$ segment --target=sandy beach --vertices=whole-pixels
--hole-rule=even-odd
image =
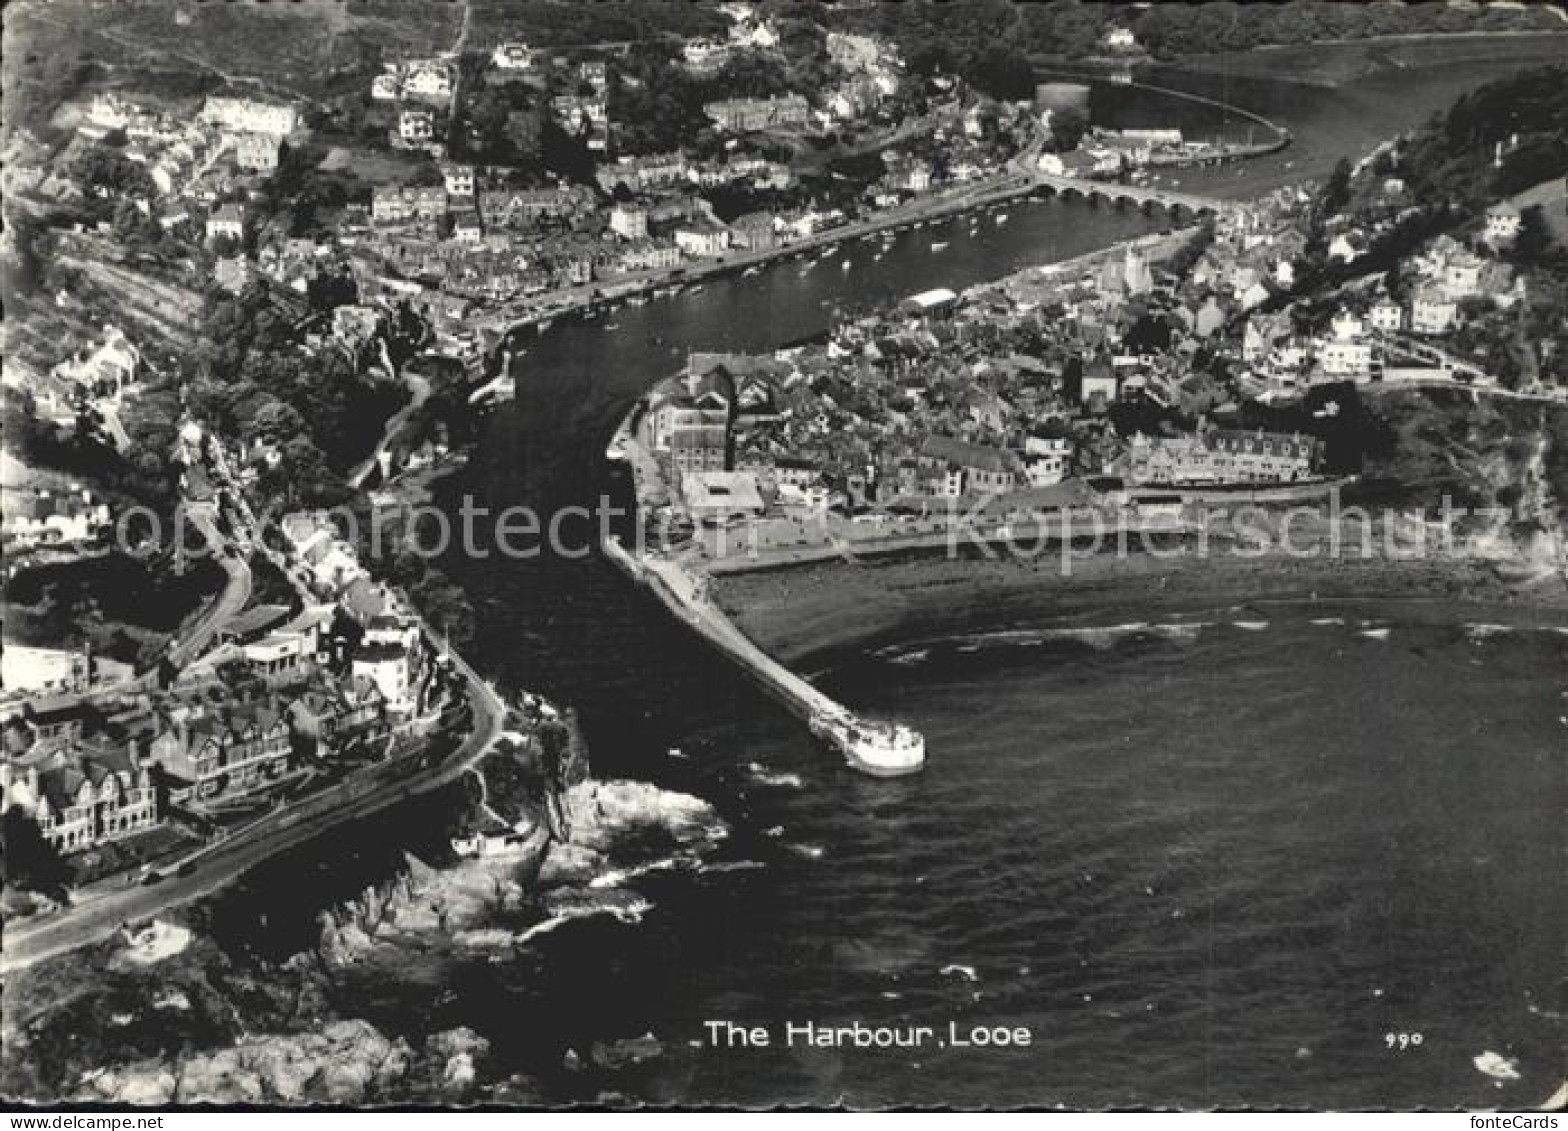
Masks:
[[[964,635],[1058,625],[1107,625],[1178,615],[1290,606],[1307,615],[1334,615],[1374,606],[1386,617],[1390,604],[1398,601],[1402,619],[1451,621],[1456,601],[1473,608],[1476,622],[1568,626],[1568,587],[1557,581],[1518,584],[1504,567],[1480,559],[1372,560],[1212,557],[1202,559],[1104,555],[1076,560],[1065,577],[1059,559],[984,561],[931,556],[862,563],[835,562],[714,578],[711,593],[742,630],[784,663],[819,665],[851,651]]]

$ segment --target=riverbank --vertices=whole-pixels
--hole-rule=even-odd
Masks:
[[[1494,563],[1479,559],[1412,560],[1213,556],[1159,557],[1147,554],[1074,558],[1064,573],[1061,555],[1048,553],[1034,560],[919,557],[863,563],[832,562],[772,571],[714,577],[710,591],[714,600],[746,635],[787,664],[819,666],[858,652],[916,641],[1056,625],[1106,625],[1203,614],[1247,616],[1236,609],[1287,603],[1333,616],[1338,609],[1396,601],[1418,619],[1426,602],[1450,607],[1456,599],[1474,607],[1476,622],[1568,627],[1568,587],[1520,586]]]

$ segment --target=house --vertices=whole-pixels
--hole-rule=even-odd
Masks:
[[[80,852],[155,828],[162,818],[151,762],[119,747],[102,744],[83,744],[77,739],[37,741],[20,759],[0,761],[0,812],[18,808],[31,817],[47,842],[61,854]]]
[[[620,257],[619,264],[620,270],[627,273],[655,270],[665,270],[677,267],[682,263],[682,251],[672,243],[663,243],[649,239],[636,241],[627,247]]]
[[[712,222],[693,221],[676,228],[674,232],[675,245],[685,254],[694,257],[710,257],[723,255],[729,248],[730,232],[728,228]]]
[[[922,442],[916,457],[917,466],[924,472],[942,475],[948,488],[941,493],[951,494],[952,474],[957,472],[959,495],[993,495],[1013,489],[1019,482],[1019,463],[1016,454],[1005,450],[942,436],[930,436]]]
[[[617,202],[612,207],[609,214],[608,226],[610,230],[625,239],[634,240],[646,238],[648,234],[648,210],[640,204],[625,202]]]
[[[169,713],[163,730],[151,741],[150,756],[196,800],[209,801],[219,797],[247,793],[280,779],[292,765],[292,748],[286,715],[274,699],[213,706],[179,706]]]
[[[652,446],[655,453],[667,453],[676,472],[726,470],[729,465],[729,436],[734,400],[733,381],[724,367],[716,367],[703,374],[690,376],[682,393],[666,397],[653,406],[648,419]]]
[[[218,287],[231,294],[238,294],[248,285],[254,274],[251,264],[242,254],[218,259],[214,265],[214,282]]]
[[[408,97],[441,103],[447,102],[451,97],[453,86],[451,73],[446,64],[432,60],[423,60],[409,65],[403,83],[403,94]]]
[[[804,126],[810,119],[810,107],[806,100],[797,94],[792,93],[768,98],[734,98],[709,103],[704,106],[704,113],[716,123],[720,129],[730,132],[743,132]]]
[[[683,59],[688,70],[698,75],[709,75],[718,72],[728,61],[732,52],[731,44],[704,38],[685,41],[682,48]]]
[[[1386,333],[1398,332],[1403,327],[1403,312],[1399,304],[1385,298],[1373,305],[1369,312],[1369,320],[1374,329]]]
[[[507,41],[498,44],[491,53],[491,64],[502,71],[517,71],[531,69],[534,65],[536,56],[534,50],[524,42],[516,41]]]
[[[406,109],[401,112],[399,119],[399,136],[404,143],[419,144],[431,141],[434,136],[434,115],[428,110]]]
[[[1425,335],[1444,335],[1454,329],[1457,323],[1457,304],[1439,292],[1431,290],[1423,290],[1413,297],[1410,309],[1410,327],[1413,333]]]
[[[386,709],[391,715],[407,715],[413,713],[417,688],[415,656],[406,648],[396,644],[376,643],[358,648],[351,661],[351,674],[354,679],[366,679],[375,686],[383,698]]]
[[[400,76],[394,71],[388,71],[377,75],[373,78],[371,88],[371,99],[378,101],[395,101],[401,96],[402,90]]]
[[[1052,486],[1062,481],[1067,475],[1074,454],[1074,443],[1070,438],[1030,436],[1025,441],[1022,462],[1024,477],[1030,487],[1038,488]]]
[[[309,688],[297,696],[289,706],[290,721],[294,733],[312,745],[318,758],[337,753],[356,743],[385,738],[387,734],[385,699],[377,685],[367,677],[357,679],[335,680]]]
[[[1108,50],[1115,52],[1132,52],[1138,50],[1138,44],[1134,33],[1126,27],[1117,26],[1110,29],[1105,36],[1105,45]]]
[[[473,165],[443,164],[441,168],[444,189],[448,197],[472,198],[475,190],[475,179]]]
[[[9,544],[8,549],[31,549],[42,544],[74,543],[81,544],[92,542],[108,529],[112,520],[108,505],[98,499],[87,489],[73,485],[69,490],[3,488],[3,517],[0,521],[0,533]]]
[[[221,96],[209,96],[205,101],[201,115],[202,120],[236,133],[265,133],[282,137],[293,133],[297,125],[297,114],[293,106],[268,103],[250,99]]]
[[[1494,245],[1510,243],[1518,234],[1521,227],[1522,218],[1519,208],[1509,201],[1503,201],[1487,210],[1485,222],[1485,239]]]
[[[774,215],[766,211],[757,211],[737,217],[730,225],[735,246],[749,250],[770,250],[780,245],[781,237]]]
[[[245,214],[242,205],[232,204],[222,205],[208,217],[205,228],[207,240],[213,240],[221,237],[225,237],[242,242],[245,232]]]
[[[1372,359],[1372,347],[1368,342],[1358,339],[1347,340],[1336,338],[1324,342],[1319,350],[1318,359],[1324,373],[1331,378],[1359,378],[1369,375]]]
[[[1137,432],[1118,465],[1125,478],[1134,484],[1199,485],[1294,482],[1311,477],[1318,452],[1318,441],[1302,435],[1205,429],[1200,432],[1167,437],[1152,437]]]
[[[740,518],[760,516],[765,510],[754,471],[693,470],[683,473],[680,480],[682,496],[688,513],[696,521],[721,523]]]
[[[277,135],[265,133],[244,133],[233,136],[233,144],[236,163],[243,169],[256,172],[273,172],[279,165],[281,142]]]

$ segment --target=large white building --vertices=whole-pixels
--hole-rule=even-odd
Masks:
[[[201,115],[204,120],[235,133],[263,133],[284,136],[292,133],[297,125],[297,113],[293,106],[261,102],[249,99],[219,96],[209,96],[206,101]]]

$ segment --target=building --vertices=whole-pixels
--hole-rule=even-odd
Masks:
[[[1071,465],[1074,451],[1073,441],[1066,437],[1047,437],[1029,436],[1025,441],[1022,462],[1024,476],[1029,486],[1035,488],[1053,486],[1065,478]]]
[[[403,142],[411,144],[420,144],[430,142],[434,136],[434,115],[428,110],[404,109],[399,116],[399,136]]]
[[[1363,340],[1348,340],[1332,339],[1322,344],[1318,356],[1324,374],[1332,378],[1344,378],[1351,379],[1365,377],[1370,373],[1373,354],[1371,344]]]
[[[233,133],[264,133],[282,137],[293,133],[297,125],[297,115],[294,107],[242,98],[219,96],[209,96],[205,101],[201,116],[203,120]]]
[[[1504,201],[1487,210],[1485,224],[1485,239],[1496,246],[1511,242],[1518,234],[1521,227],[1522,218],[1519,209],[1509,201]]]
[[[706,104],[703,112],[722,129],[731,132],[743,132],[804,126],[810,119],[810,106],[802,96],[793,93],[764,99],[750,98],[727,99]]]
[[[689,377],[682,393],[664,398],[653,407],[649,417],[652,445],[654,452],[668,454],[672,466],[677,473],[696,471],[723,471],[729,467],[729,444],[734,398],[733,381],[721,366],[701,375]]]
[[[449,197],[472,198],[475,190],[474,168],[468,165],[446,164],[441,167],[444,189]]]
[[[723,255],[729,248],[731,234],[728,228],[711,222],[705,223],[692,222],[678,227],[674,232],[675,245],[685,254],[694,257],[711,257]]]
[[[505,71],[518,71],[530,69],[534,66],[536,55],[534,50],[524,42],[516,41],[507,41],[497,45],[492,52],[491,63],[495,68]]]
[[[1415,333],[1425,335],[1441,335],[1452,331],[1457,324],[1458,316],[1457,303],[1434,291],[1422,291],[1413,298],[1410,309],[1410,329]]]
[[[245,216],[243,207],[237,204],[226,204],[219,207],[207,220],[205,229],[207,240],[213,240],[223,236],[242,242],[245,232]]]
[[[84,744],[75,739],[65,740],[40,740],[20,758],[0,762],[0,811],[18,808],[31,817],[48,843],[62,855],[82,851],[153,829],[162,818],[150,761],[108,744]]]
[[[660,242],[650,239],[636,241],[628,246],[622,254],[619,261],[620,271],[627,273],[672,269],[680,265],[683,258],[680,249],[671,242]]]
[[[957,495],[994,495],[1015,489],[1019,481],[1019,460],[1013,452],[942,436],[932,436],[923,441],[916,457],[917,467],[928,475],[935,473],[943,478],[944,488],[940,493],[951,495],[956,473]]]
[[[292,750],[285,712],[270,700],[209,708],[182,706],[171,712],[162,731],[152,740],[151,758],[178,781],[177,790],[201,801],[246,793],[279,780],[292,766]]]
[[[732,52],[732,46],[725,42],[708,39],[687,40],[682,49],[683,58],[688,70],[697,75],[710,75],[718,72],[730,59]]]
[[[447,65],[438,61],[426,60],[409,65],[402,86],[403,94],[407,97],[442,103],[450,100],[453,87],[451,72]]]
[[[625,239],[634,240],[646,238],[648,234],[648,210],[640,204],[623,202],[617,202],[610,210],[608,225],[610,230]]]
[[[380,224],[400,224],[415,220],[434,222],[444,218],[448,209],[447,193],[443,186],[408,186],[384,185],[375,187],[372,194],[371,215],[373,221]]]
[[[67,490],[5,488],[3,494],[3,517],[0,521],[0,532],[11,551],[31,549],[41,544],[86,543],[95,541],[110,526],[112,519],[108,505],[98,499],[87,489],[74,487]]]
[[[278,167],[281,149],[281,141],[278,135],[263,133],[246,133],[233,136],[235,159],[240,168],[250,171],[271,173]]]
[[[680,480],[682,496],[687,511],[695,521],[721,523],[743,518],[760,516],[765,509],[755,473],[747,471],[730,471],[707,469],[693,469],[683,473]]]
[[[1227,484],[1290,483],[1312,478],[1318,451],[1318,442],[1308,436],[1211,429],[1172,437],[1150,437],[1140,433],[1134,436],[1120,468],[1127,479],[1134,484],[1185,485],[1197,486]]]
[[[1397,303],[1385,299],[1375,304],[1369,311],[1369,320],[1374,329],[1386,333],[1398,332],[1403,327],[1403,311]]]
[[[1137,51],[1139,47],[1134,33],[1126,27],[1114,27],[1107,32],[1105,39],[1105,47],[1114,52],[1130,52]]]
[[[415,653],[400,644],[382,642],[362,646],[354,654],[351,664],[351,675],[355,680],[364,679],[373,684],[382,696],[388,714],[409,716],[414,710],[417,687]]]

